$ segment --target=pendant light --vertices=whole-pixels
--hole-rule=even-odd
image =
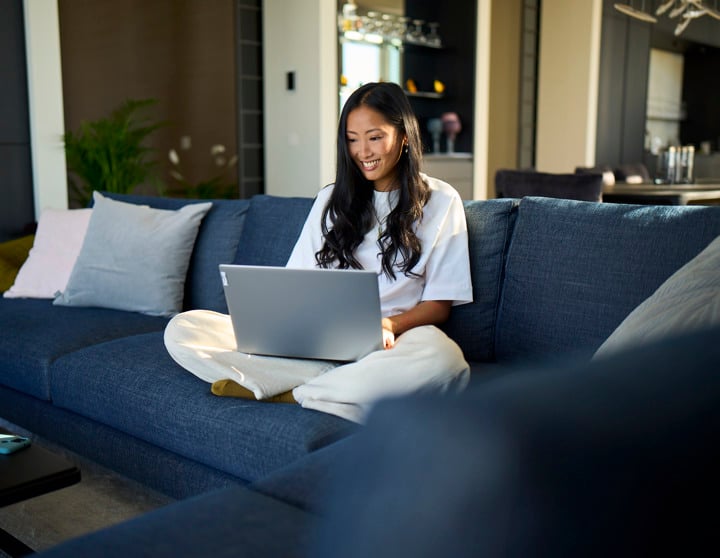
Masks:
[[[618,3],[614,3],[614,8],[618,11],[636,19],[646,22],[653,23],[657,23],[657,18],[648,12],[644,11],[644,0],[643,0],[642,5],[642,9],[638,10],[632,4]]]

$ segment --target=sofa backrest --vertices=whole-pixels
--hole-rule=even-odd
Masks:
[[[502,281],[503,259],[511,233],[517,202],[513,200],[467,201],[465,207],[468,223],[474,298],[474,303],[454,308],[450,319],[442,328],[458,342],[468,360],[492,360],[496,316]],[[252,198],[245,220],[245,225],[234,263],[249,265],[285,265],[305,221],[313,202],[312,198],[295,198],[261,195]]]
[[[633,309],[649,296],[672,274],[695,256],[720,234],[720,207],[682,206],[644,206],[604,203],[595,203],[543,198],[524,198],[520,204],[508,253],[498,316],[495,347],[497,361],[530,360],[574,353],[578,356],[589,357]]]
[[[453,308],[450,319],[442,326],[445,332],[459,344],[467,360],[472,361],[490,361],[494,359],[494,345],[496,320],[503,278],[504,259],[511,236],[517,211],[518,200],[504,199],[500,200],[474,201],[464,202],[468,228],[473,292],[473,302]]]
[[[233,263],[247,265],[282,266],[286,264],[298,238],[313,203],[313,198],[285,197],[266,195],[257,195],[251,199],[240,244],[234,259]]]

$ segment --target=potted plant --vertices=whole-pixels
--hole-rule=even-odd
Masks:
[[[164,124],[138,114],[141,110],[157,103],[155,99],[134,100],[130,99],[113,111],[109,117],[87,122],[82,122],[77,132],[68,132],[63,136],[68,169],[70,173],[71,198],[81,205],[87,205],[95,189],[118,193],[128,193],[141,184],[156,181],[156,160],[150,155],[154,150],[144,145],[147,137]]]

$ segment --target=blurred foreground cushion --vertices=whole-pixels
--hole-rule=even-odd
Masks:
[[[417,396],[378,403],[365,428],[359,432],[332,485],[332,499],[314,556],[374,557],[514,557],[718,555],[716,514],[706,511],[715,509],[719,492],[720,439],[720,327],[598,360],[557,368],[516,370],[481,384],[473,384],[458,397]]]

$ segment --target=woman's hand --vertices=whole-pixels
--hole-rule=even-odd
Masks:
[[[390,349],[394,346],[395,342],[395,335],[392,330],[392,322],[387,318],[382,318],[382,329],[383,345],[384,349]]]
[[[423,325],[437,325],[447,320],[449,316],[452,305],[452,301],[423,301],[409,311],[387,318],[382,318],[383,338],[384,349],[391,349],[395,344],[395,340],[404,332],[415,327]]]

